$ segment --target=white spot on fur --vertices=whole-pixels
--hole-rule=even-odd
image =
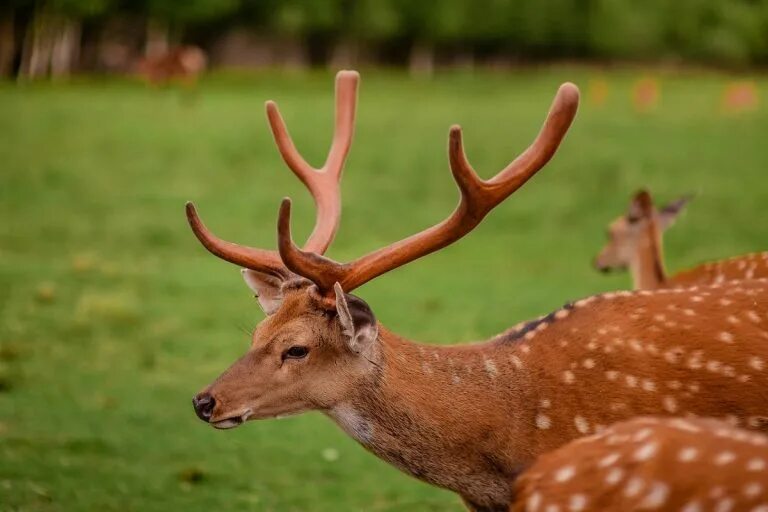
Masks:
[[[729,512],[733,509],[734,500],[731,498],[723,498],[716,503],[714,508],[714,512]]]
[[[651,487],[648,493],[639,505],[640,508],[656,509],[664,505],[669,494],[669,486],[662,482],[656,481],[651,484]]]
[[[497,368],[494,361],[488,358],[484,359],[484,364],[485,370],[489,377],[493,379],[497,376],[498,372]]]
[[[588,358],[583,361],[583,367],[587,369],[591,369],[594,368],[595,364],[595,362],[593,359],[589,358]]]
[[[575,494],[570,496],[569,507],[570,511],[575,512],[580,512],[586,509],[587,499],[584,494]]]
[[[758,371],[762,371],[764,368],[764,362],[760,357],[754,356],[750,358],[749,362],[749,366],[754,369]]]
[[[607,474],[605,478],[606,484],[611,485],[615,485],[620,482],[624,475],[624,471],[619,467],[613,467]]]
[[[729,451],[723,451],[716,456],[714,460],[715,464],[720,465],[726,465],[734,461],[736,457],[734,453]]]
[[[679,511],[682,512],[702,512],[702,508],[699,502],[697,501],[692,501],[683,506],[683,508]]]
[[[540,506],[542,499],[541,495],[535,491],[526,501],[526,512],[537,512]]]
[[[612,465],[619,460],[620,456],[620,452],[614,452],[607,455],[602,458],[598,461],[598,467],[605,468]]]
[[[566,384],[570,384],[574,382],[575,380],[575,376],[573,372],[569,370],[567,370],[563,372],[563,380]]]
[[[733,343],[734,338],[732,334],[728,332],[724,331],[723,331],[718,334],[718,339],[723,342],[728,343]]]
[[[541,413],[536,416],[535,421],[537,428],[544,430],[551,428],[551,419],[546,414]]]
[[[698,455],[698,450],[694,447],[686,447],[682,448],[678,454],[678,459],[682,462],[690,462],[696,459]]]
[[[677,411],[678,407],[676,399],[670,395],[665,395],[662,400],[664,409],[669,412],[673,413]]]
[[[562,483],[569,481],[575,474],[575,467],[571,465],[563,467],[556,471],[554,478],[557,482]]]
[[[635,451],[634,455],[634,459],[639,462],[646,461],[650,459],[656,454],[658,447],[657,443],[653,442],[648,442]]]
[[[580,433],[585,434],[589,433],[589,424],[587,420],[583,417],[578,415],[574,417],[574,424],[576,428]]]
[[[754,472],[760,472],[764,470],[766,466],[765,460],[761,458],[752,458],[747,464],[747,470]]]
[[[641,492],[645,486],[645,482],[639,477],[632,477],[627,483],[624,489],[624,495],[629,498],[637,496]]]
[[[509,358],[512,363],[518,370],[523,368],[523,363],[517,356],[513,355]]]
[[[761,494],[763,489],[761,484],[757,482],[751,482],[743,487],[743,494],[749,498],[754,498]]]

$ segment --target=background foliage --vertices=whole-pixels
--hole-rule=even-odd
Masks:
[[[123,33],[135,32],[135,37],[124,37],[120,42],[136,52],[145,40],[149,47],[160,36],[172,44],[195,44],[212,50],[225,34],[246,32],[260,41],[272,40],[305,53],[313,65],[337,62],[340,49],[353,46],[366,62],[417,67],[426,60],[454,66],[477,62],[500,63],[571,59],[639,61],[673,63],[700,63],[740,68],[768,63],[768,0],[333,0],[6,0],[0,10],[0,73],[10,74],[15,68],[23,72],[34,51],[22,48],[76,26],[76,44],[64,45],[59,53],[72,53],[83,70],[115,71],[109,65],[87,56],[91,47],[107,46]]]

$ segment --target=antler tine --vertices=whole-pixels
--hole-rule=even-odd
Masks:
[[[290,238],[290,203],[282,202],[278,232],[280,255],[287,267],[292,271],[313,281],[324,296],[329,297],[333,292],[333,284],[338,281],[345,291],[349,292],[381,274],[445,247],[458,240],[475,228],[490,210],[519,188],[551,159],[575,117],[579,96],[578,89],[574,84],[566,83],[559,88],[541,131],[530,147],[491,180],[481,180],[469,164],[463,149],[460,127],[452,127],[449,136],[449,157],[452,174],[461,193],[459,205],[450,216],[438,224],[410,237],[373,252],[347,264],[341,264],[319,255],[299,250]]]
[[[186,202],[186,214],[190,227],[198,239],[207,250],[220,258],[243,267],[263,272],[278,277],[284,278],[289,275],[277,252],[255,248],[243,246],[222,240],[208,230],[199,217],[193,203]]]
[[[291,138],[276,103],[269,101],[265,104],[269,122],[276,144],[283,159],[288,166],[310,191],[316,206],[316,224],[303,249],[321,254],[325,252],[334,238],[339,223],[341,211],[339,186],[343,168],[353,138],[359,76],[356,71],[342,71],[337,74],[336,83],[335,125],[332,143],[324,165],[318,169],[314,168],[301,156]]]
[[[462,141],[461,128],[457,126],[452,127],[450,135],[449,158],[452,172],[463,194],[474,203],[481,202],[486,213],[518,189],[542,168],[552,158],[575,116],[578,105],[579,89],[573,84],[568,82],[561,85],[553,101],[546,119],[534,142],[519,156],[490,180],[481,180],[477,175],[466,158]]]

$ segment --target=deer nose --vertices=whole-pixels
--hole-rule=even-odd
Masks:
[[[599,258],[594,258],[593,261],[593,267],[597,270],[603,273],[610,273],[612,269],[610,266],[602,264]]]
[[[208,393],[200,393],[194,397],[192,402],[197,416],[204,421],[209,422],[216,404],[215,398]]]

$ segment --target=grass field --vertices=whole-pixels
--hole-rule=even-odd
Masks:
[[[331,75],[209,78],[193,97],[122,82],[85,82],[54,86],[0,85],[0,510],[75,510],[462,511],[456,497],[411,479],[368,454],[320,414],[256,423],[228,432],[213,431],[193,415],[190,398],[247,348],[250,329],[262,316],[235,268],[205,253],[190,233],[183,214],[184,201],[194,199],[208,225],[225,238],[273,248],[277,207],[281,196],[293,196],[296,238],[307,234],[312,222],[311,199],[278,157],[264,120],[263,100],[278,99],[299,148],[315,164],[324,158],[330,136],[332,93]],[[387,327],[419,340],[448,343],[487,337],[523,319],[552,310],[564,301],[629,284],[627,276],[601,276],[589,264],[603,242],[606,223],[625,208],[630,193],[646,185],[663,200],[693,191],[697,197],[667,238],[667,266],[674,270],[703,260],[768,248],[768,143],[768,107],[739,117],[719,114],[718,101],[728,77],[711,74],[662,75],[660,108],[646,115],[635,114],[627,98],[636,72],[620,71],[603,74],[609,85],[608,103],[599,108],[585,101],[569,136],[551,164],[460,243],[359,289]],[[462,123],[469,158],[484,177],[494,174],[533,139],[559,82],[570,79],[585,88],[593,73],[583,69],[559,68],[504,75],[446,75],[424,82],[384,73],[363,74],[356,140],[346,168],[342,227],[330,255],[345,260],[421,229],[448,214],[457,199],[444,156],[449,124]],[[757,77],[761,92],[768,98],[768,79]]]

